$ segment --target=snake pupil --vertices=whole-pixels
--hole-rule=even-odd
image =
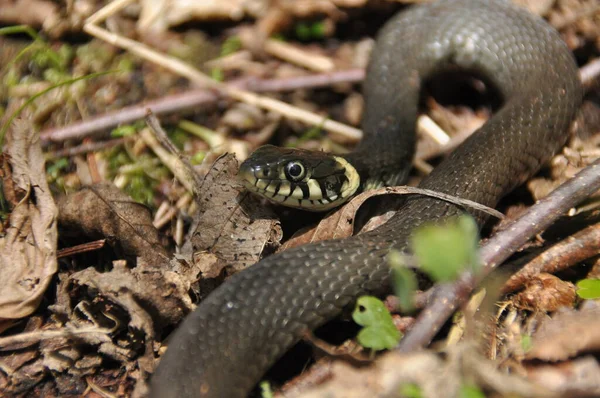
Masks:
[[[298,162],[291,162],[286,165],[286,170],[288,177],[289,178],[295,181],[297,181],[303,178],[304,176],[305,170],[303,166]]]

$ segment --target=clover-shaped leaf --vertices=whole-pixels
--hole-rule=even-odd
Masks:
[[[361,296],[358,300],[352,316],[355,322],[363,327],[357,337],[360,344],[364,347],[376,350],[391,349],[398,343],[403,335],[395,328],[392,317],[381,300],[371,296]]]

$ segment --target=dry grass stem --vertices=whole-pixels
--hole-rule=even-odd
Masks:
[[[298,47],[282,41],[273,39],[267,39],[264,44],[264,49],[267,53],[293,64],[318,72],[332,72],[335,66],[331,58],[304,50]]]

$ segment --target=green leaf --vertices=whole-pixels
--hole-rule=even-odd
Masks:
[[[274,395],[273,394],[270,384],[268,381],[262,381],[259,385],[261,390],[261,394],[262,398],[273,398]]]
[[[600,279],[585,279],[580,281],[576,284],[577,288],[576,292],[579,297],[583,299],[595,299],[600,298]]]
[[[295,33],[298,38],[302,40],[309,40],[311,37],[311,29],[309,25],[307,23],[303,22],[299,22],[295,27]]]
[[[114,128],[111,132],[111,137],[116,138],[123,137],[127,137],[135,135],[137,131],[136,127],[132,125],[124,125]]]
[[[224,80],[224,74],[222,69],[218,68],[212,68],[211,73],[211,78],[216,81],[219,82],[225,81]]]
[[[408,383],[410,384],[405,384],[400,387],[400,395],[404,398],[422,398],[423,394],[421,389],[418,384]]]
[[[357,337],[359,342],[362,346],[376,350],[391,349],[398,343],[402,335],[395,327],[391,316],[383,302],[375,297],[369,296],[361,296],[358,300],[352,316],[355,322],[363,327]]]
[[[225,56],[233,53],[237,51],[242,47],[242,43],[240,37],[238,36],[231,36],[226,39],[223,43],[221,47],[220,56]]]
[[[401,309],[409,312],[413,310],[414,305],[413,300],[414,294],[418,286],[418,281],[413,271],[405,266],[404,256],[400,251],[392,250],[388,255],[388,262],[392,270],[392,283],[394,290],[394,292],[400,303]]]
[[[320,40],[325,36],[326,30],[326,26],[324,21],[317,21],[313,22],[300,22],[296,24],[294,29],[296,37],[303,41],[316,40]]]
[[[8,120],[0,129],[0,147],[2,146],[3,140],[6,133],[15,118],[28,106],[41,96],[59,87],[72,84],[82,80],[87,80],[106,75],[116,71],[107,71],[105,72],[94,73],[79,77],[67,80],[52,86],[40,91],[33,95],[14,111],[8,119]]]
[[[532,347],[533,346],[532,337],[528,335],[522,335],[521,338],[521,347],[523,351],[523,352],[527,353]]]
[[[462,398],[486,398],[485,394],[484,394],[478,386],[474,385],[467,384],[463,384],[460,389],[459,397]]]
[[[465,270],[474,269],[480,266],[478,255],[478,231],[477,224],[471,216],[465,215],[455,218],[451,218],[440,224],[430,224],[419,227],[414,231],[411,241],[413,251],[422,270],[428,274],[434,281],[441,282],[453,281]]]
[[[201,165],[206,156],[206,152],[202,151],[198,151],[200,152],[196,152],[191,158],[190,161],[192,164],[193,165]]]

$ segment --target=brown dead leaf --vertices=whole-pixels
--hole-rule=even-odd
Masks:
[[[545,386],[550,389],[557,392],[563,397],[568,396],[600,396],[600,367],[597,360],[591,356],[587,356],[582,358],[550,365],[549,364],[539,365],[525,366],[528,378],[537,384]]]
[[[157,328],[177,323],[185,315],[194,308],[188,293],[190,286],[175,272],[149,266],[130,269],[121,261],[116,261],[112,270],[108,272],[98,272],[92,267],[72,274],[62,287],[61,308],[54,309],[70,316],[75,305],[72,303],[73,289],[84,287],[93,291],[93,297],[104,297],[121,306],[129,312],[131,319],[128,325],[151,333],[146,324],[153,319]],[[151,319],[141,314],[140,304],[144,311],[152,314]]]
[[[269,207],[263,206],[259,200],[246,192],[236,178],[238,166],[234,155],[228,154],[218,158],[202,183],[203,197],[197,198],[200,210],[200,214],[196,219],[191,229],[191,238],[183,251],[188,253],[190,244],[196,262],[202,262],[204,270],[212,277],[217,276],[225,266],[228,274],[241,270],[257,262],[266,248],[277,247],[282,234],[279,223]],[[202,254],[208,254],[209,260],[202,259]]]
[[[61,227],[83,232],[87,236],[93,239],[106,238],[110,244],[122,249],[126,255],[133,255],[142,258],[146,263],[157,266],[168,264],[170,257],[161,243],[159,233],[153,225],[149,209],[143,205],[138,203],[109,183],[101,183],[81,190],[75,193],[62,198],[58,201],[59,210],[59,222]]]
[[[304,393],[286,393],[286,397],[319,398],[383,397],[398,396],[406,384],[417,384],[423,397],[459,397],[464,375],[468,375],[471,383],[487,387],[487,392],[495,391],[501,396],[541,397],[556,396],[552,392],[543,387],[535,385],[519,376],[507,374],[498,370],[496,363],[480,356],[474,347],[467,344],[459,344],[446,351],[445,359],[441,358],[438,353],[431,350],[409,353],[392,352],[382,355],[371,366],[358,369],[340,361],[334,362],[331,369],[332,375],[330,380]]]
[[[353,235],[356,214],[364,202],[371,197],[383,195],[411,195],[418,194],[433,197],[486,212],[498,218],[503,218],[502,214],[494,210],[473,202],[430,190],[406,186],[397,186],[395,187],[386,187],[367,191],[359,194],[338,210],[327,215],[319,224],[312,228],[302,231],[289,240],[282,246],[281,251],[285,250],[289,248],[323,240],[344,238]],[[370,219],[368,223],[363,227],[359,233],[368,232],[384,224],[393,216],[393,212],[389,211]]]
[[[365,201],[374,196],[384,195],[389,193],[386,187],[378,190],[370,190],[358,195],[345,205],[337,210],[330,213],[314,227],[300,231],[282,245],[280,252],[290,248],[324,240],[345,238],[352,235],[354,230],[354,223],[356,214]]]
[[[4,236],[0,238],[0,320],[23,318],[35,311],[53,276],[57,270],[56,252],[57,238],[56,218],[57,210],[46,180],[43,156],[38,135],[27,120],[15,120],[6,137],[6,144],[4,156],[4,170],[11,169],[11,175],[5,176],[5,180],[11,180],[11,185],[4,184],[4,188],[13,190],[4,194],[19,199],[10,216],[9,225]]]
[[[559,311],[551,318],[546,318],[533,336],[532,347],[526,354],[526,359],[536,359],[548,361],[556,361],[565,360],[583,352],[594,351],[600,349],[600,308],[597,303],[589,301],[579,311],[571,308]]]
[[[524,291],[516,295],[512,300],[515,307],[533,311],[552,312],[562,307],[572,307],[575,303],[577,299],[576,290],[574,284],[562,280],[554,275],[546,273],[541,273],[529,280]]]

